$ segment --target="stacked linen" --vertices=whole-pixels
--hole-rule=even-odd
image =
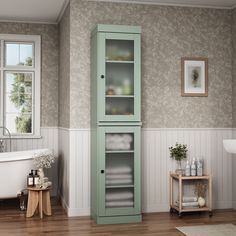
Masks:
[[[109,150],[130,150],[131,148],[131,144],[133,140],[133,138],[131,134],[107,134],[106,137],[106,149]]]
[[[125,190],[109,190],[106,194],[105,201],[106,199],[106,207],[133,207],[134,205],[134,195],[132,190],[128,189],[123,189]]]
[[[119,166],[109,167],[106,169],[106,185],[128,185],[133,183],[133,179],[132,172],[133,172],[131,167],[127,165],[123,166]]]
[[[198,198],[193,196],[194,197],[186,197],[184,196],[182,200],[182,207],[185,208],[198,208],[199,206],[198,202]],[[176,203],[178,207],[179,202],[177,201]]]

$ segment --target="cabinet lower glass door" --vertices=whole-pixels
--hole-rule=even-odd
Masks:
[[[107,133],[105,137],[105,147],[106,152],[105,156],[106,160],[105,179],[105,208],[127,208],[134,207],[134,133]]]

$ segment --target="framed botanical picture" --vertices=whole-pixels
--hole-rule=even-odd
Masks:
[[[194,58],[184,57],[186,58],[181,58],[181,95],[184,96],[208,96],[208,62],[207,58]]]

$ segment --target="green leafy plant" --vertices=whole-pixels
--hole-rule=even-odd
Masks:
[[[187,158],[187,145],[183,144],[179,144],[177,143],[176,142],[175,147],[169,147],[170,153],[170,157],[176,160],[177,161],[182,162],[180,161]]]

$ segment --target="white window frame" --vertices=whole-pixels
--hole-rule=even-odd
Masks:
[[[32,85],[32,133],[28,134],[12,134],[12,138],[40,138],[40,128],[41,106],[40,102],[41,86],[41,36],[37,35],[27,35],[5,34],[0,34],[1,51],[0,58],[1,56],[0,71],[0,126],[4,126],[5,107],[4,96],[4,74],[7,72],[32,72],[34,75],[34,79]],[[33,62],[33,66],[5,66],[5,42],[22,43],[32,43],[34,46],[33,55],[34,57]],[[4,133],[2,129],[0,129],[0,137],[5,137]]]

